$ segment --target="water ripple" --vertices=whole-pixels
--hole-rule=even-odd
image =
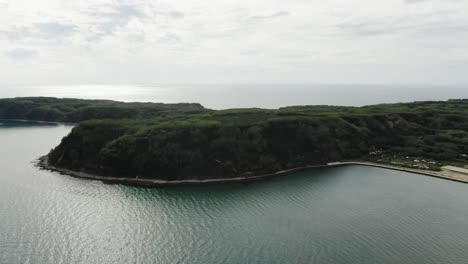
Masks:
[[[1,156],[2,173],[0,179],[0,263],[72,263],[100,264],[105,263],[288,263],[394,263],[465,264],[468,257],[468,206],[468,185],[399,172],[356,166],[312,171],[247,185],[232,185],[188,188],[144,189],[77,179],[49,172],[41,171],[30,165],[30,161],[48,151],[71,129],[61,126],[0,130],[0,144],[5,155]],[[37,143],[34,138],[45,139]]]

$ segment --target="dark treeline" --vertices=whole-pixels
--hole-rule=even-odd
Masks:
[[[217,178],[256,175],[307,165],[323,164],[334,161],[365,158],[370,152],[383,152],[398,156],[420,157],[440,161],[463,162],[468,151],[468,101],[452,100],[445,102],[420,102],[400,104],[389,104],[361,107],[307,106],[288,107],[275,110],[253,109],[236,109],[190,114],[177,114],[141,120],[91,120],[80,123],[49,155],[49,162],[54,166],[108,176],[151,178],[168,180]]]
[[[60,99],[56,98],[38,97],[29,97],[25,98],[0,99],[0,119],[12,119],[63,122],[68,122],[73,123],[93,119],[114,119],[131,118],[135,119],[156,117],[170,114],[197,113],[208,111],[199,104],[190,104],[186,103],[176,104],[150,103],[126,103],[107,100]]]

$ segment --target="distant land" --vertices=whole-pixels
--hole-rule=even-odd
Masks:
[[[22,119],[79,123],[43,161],[50,167],[104,177],[172,181],[247,178],[308,166],[320,166],[331,162],[357,160],[435,171],[444,165],[462,166],[468,163],[468,99],[442,101],[386,104],[358,107],[326,106],[292,106],[275,110],[249,109],[209,110],[198,104],[123,103],[112,101],[46,98],[14,98],[0,100],[0,119]]]
[[[275,83],[267,84],[221,84],[164,84],[142,85],[72,85],[50,86],[32,86],[28,87],[18,86],[9,87],[0,85],[0,98],[23,97],[32,95],[46,97],[95,99],[107,99],[126,102],[169,102],[173,103],[186,102],[197,102],[207,108],[219,110],[237,108],[249,108],[254,107],[268,109],[274,109],[294,105],[327,105],[360,106],[388,103],[410,102],[417,101],[444,101],[454,98],[468,98],[468,85],[404,85],[364,84],[282,84]]]
[[[209,111],[199,104],[187,103],[174,104],[152,103],[128,103],[106,100],[59,99],[50,97],[21,97],[23,98],[0,99],[0,119],[10,119],[40,121],[63,122],[74,123],[87,120],[96,119],[112,119],[131,118],[135,119],[150,118],[172,114],[182,114],[199,113]]]

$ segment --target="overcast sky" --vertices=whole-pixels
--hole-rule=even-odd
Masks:
[[[127,0],[0,0],[0,69],[2,85],[107,84],[200,83],[372,83],[397,84],[468,84],[468,0],[213,0]]]

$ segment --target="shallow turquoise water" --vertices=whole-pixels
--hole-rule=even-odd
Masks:
[[[100,182],[82,180],[39,170],[30,162],[55,146],[71,128],[66,126],[12,124],[3,122],[0,129],[0,263],[91,263],[296,263],[430,263],[468,263],[468,185],[407,173],[357,166],[311,171],[248,185],[235,185],[166,189],[142,189],[117,185],[106,185]]]

